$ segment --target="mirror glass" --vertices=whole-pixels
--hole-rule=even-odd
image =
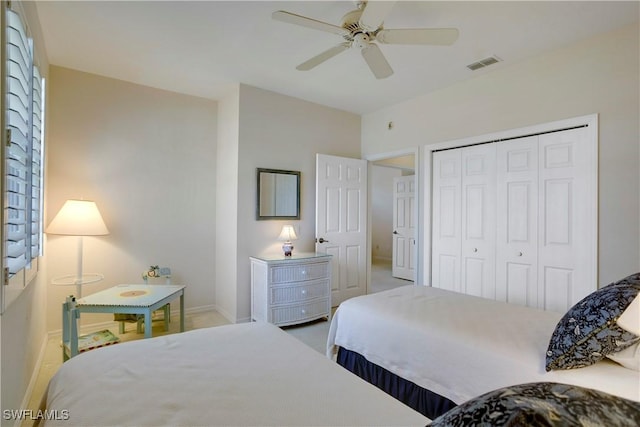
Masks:
[[[257,209],[256,216],[258,220],[273,219],[300,219],[300,171],[291,171],[257,168]]]

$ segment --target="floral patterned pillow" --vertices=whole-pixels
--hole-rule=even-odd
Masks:
[[[447,412],[434,420],[427,426],[438,427],[489,426],[493,427],[508,426],[632,426],[640,426],[640,403],[595,390],[564,384],[543,382],[511,386],[499,389],[470,400]]]
[[[599,361],[608,355],[625,349],[640,341],[640,337],[618,326],[616,321],[640,292],[640,273],[636,273],[621,280],[610,284],[592,293],[573,306],[558,323],[552,335],[546,354],[546,371],[586,367]]]

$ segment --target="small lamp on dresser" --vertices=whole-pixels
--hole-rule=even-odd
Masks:
[[[284,241],[282,248],[285,256],[291,256],[293,251],[294,247],[291,241],[298,239],[294,227],[291,225],[284,225],[280,234],[277,240]]]

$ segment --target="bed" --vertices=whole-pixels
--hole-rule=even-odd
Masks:
[[[256,322],[215,327],[114,345],[81,354],[64,363],[49,383],[41,409],[58,420],[47,421],[44,425],[85,426],[235,425],[288,426],[314,425],[321,426],[342,425],[359,426],[389,425],[423,426],[430,420],[345,370],[327,358],[271,324]]]
[[[564,318],[563,314],[504,303],[430,287],[409,285],[395,289],[350,299],[341,304],[332,319],[327,346],[327,356],[335,358],[343,366],[429,417],[433,419],[460,404],[478,396],[504,387],[535,382],[549,382],[573,385],[596,390],[636,402],[640,402],[640,371],[629,369],[606,358],[583,368],[546,371],[546,359],[551,336]],[[640,418],[640,406],[634,406],[638,413]],[[631,336],[636,343],[636,350],[638,336]]]

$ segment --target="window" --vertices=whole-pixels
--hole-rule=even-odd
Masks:
[[[37,67],[34,63],[34,51],[33,40],[29,38],[27,28],[20,14],[9,5],[4,12],[5,58],[3,70],[4,96],[5,105],[3,109],[4,131],[2,148],[3,160],[3,270],[4,270],[2,311],[37,274],[37,259],[42,253],[43,171],[43,152],[44,82]]]

